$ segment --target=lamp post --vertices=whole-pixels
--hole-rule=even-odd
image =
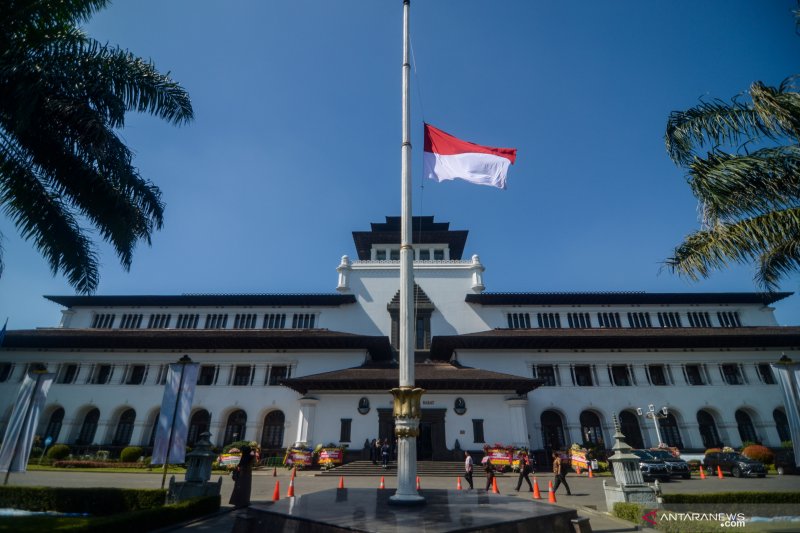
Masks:
[[[648,404],[648,411],[644,412],[642,408],[637,408],[637,414],[653,420],[654,425],[658,441],[658,447],[663,447],[664,445],[661,437],[658,420],[666,418],[669,414],[668,409],[665,405],[658,411],[654,409],[654,404]]]

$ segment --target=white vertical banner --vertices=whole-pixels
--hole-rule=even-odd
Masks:
[[[170,364],[160,411],[151,464],[180,464],[185,462],[185,451],[189,420],[197,379],[199,364],[195,363],[176,363]]]
[[[777,377],[782,390],[786,415],[788,420],[794,452],[795,465],[800,467],[800,363],[786,363],[780,362],[771,364],[771,366]]]
[[[0,472],[25,472],[38,422],[39,416],[45,404],[47,394],[56,374],[41,372],[43,373],[28,372],[19,390],[3,440],[0,450]]]

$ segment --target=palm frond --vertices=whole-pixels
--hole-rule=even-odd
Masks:
[[[758,115],[760,121],[775,135],[788,135],[796,140],[800,139],[800,94],[790,90],[792,85],[785,80],[779,88],[768,87],[761,82],[757,81],[752,84],[749,92],[752,99],[754,109]]]
[[[775,246],[761,256],[759,263],[759,267],[756,273],[756,280],[758,284],[764,287],[773,288],[777,289],[780,279],[785,276],[800,269],[800,238],[796,235],[794,239],[790,239],[781,244]]]

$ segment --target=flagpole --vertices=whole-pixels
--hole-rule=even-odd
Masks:
[[[181,365],[181,374],[179,382],[179,386],[176,395],[175,409],[174,410],[169,432],[168,442],[164,461],[161,485],[161,489],[164,488],[172,445],[173,440],[174,428],[175,422],[178,416],[178,411],[183,387],[186,364],[192,362],[188,355],[185,355],[178,360]]]
[[[394,397],[395,435],[398,439],[397,464],[397,492],[389,498],[390,503],[402,505],[415,505],[424,503],[424,498],[417,492],[415,482],[417,473],[416,452],[416,438],[419,434],[420,400],[423,390],[414,387],[414,323],[413,319],[414,299],[413,258],[411,216],[411,153],[410,130],[410,65],[409,24],[410,0],[403,0],[403,52],[402,75],[402,134],[401,157],[401,219],[399,345],[399,386],[391,391]]]

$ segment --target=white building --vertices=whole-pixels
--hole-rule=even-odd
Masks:
[[[467,231],[454,231],[430,217],[415,217],[416,384],[426,389],[418,448],[420,459],[450,459],[454,448],[478,450],[486,443],[503,442],[537,449],[562,448],[573,442],[611,443],[611,415],[617,412],[629,443],[638,447],[658,444],[653,421],[637,415],[637,408],[668,407],[668,416],[658,420],[662,440],[683,449],[698,450],[720,444],[739,446],[745,440],[776,447],[790,435],[779,389],[769,367],[782,353],[800,348],[800,327],[779,327],[769,306],[790,293],[484,293],[484,268],[477,256],[462,260]],[[397,361],[400,217],[388,217],[385,223],[373,223],[371,231],[353,233],[358,260],[340,259],[336,293],[148,296],[46,296],[65,307],[59,327],[8,331],[0,353],[0,427],[7,424],[19,384],[30,364],[42,363],[57,375],[40,422],[39,434],[76,447],[151,445],[168,364],[186,354],[201,365],[189,434],[190,443],[208,428],[216,445],[247,438],[274,450],[301,441],[312,443],[344,443],[359,451],[367,439],[388,437],[392,430],[390,388],[397,385]]]

